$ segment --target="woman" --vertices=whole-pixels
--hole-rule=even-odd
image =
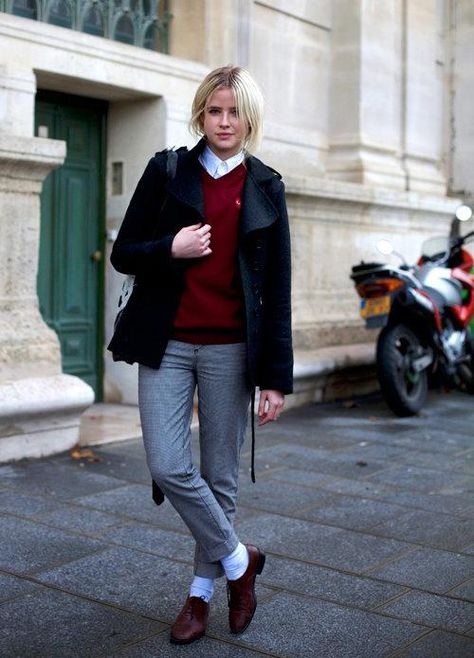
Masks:
[[[257,385],[260,389],[259,425],[276,420],[284,405],[284,395],[292,392],[292,357],[290,295],[290,239],[282,176],[248,153],[258,145],[262,130],[263,99],[257,85],[244,68],[229,66],[211,71],[199,86],[193,102],[191,128],[201,139],[192,150],[178,149],[175,171],[170,175],[169,154],[165,151],[151,158],[129,205],[111,255],[112,265],[120,272],[135,275],[135,287],[109,347],[116,359],[139,363],[139,403],[147,462],[153,479],[179,513],[196,540],[194,576],[188,597],[171,630],[171,642],[185,644],[204,636],[215,579],[225,573],[229,594],[229,624],[232,633],[240,633],[248,627],[256,609],[255,580],[264,567],[265,555],[255,546],[241,544],[233,527],[237,489],[239,456],[245,433],[249,403]],[[192,462],[190,426],[196,385],[198,393],[200,470]]]

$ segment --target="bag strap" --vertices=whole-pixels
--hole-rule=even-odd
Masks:
[[[167,150],[167,165],[166,169],[167,173],[167,178],[168,182],[174,179],[176,173],[178,158],[177,152],[173,149]]]
[[[176,174],[178,160],[178,156],[177,152],[171,149],[166,152],[166,182],[167,184],[173,180]],[[169,197],[169,193],[167,191],[159,210],[158,216],[161,215],[167,202]],[[154,238],[157,230],[157,227],[154,232],[152,237]]]

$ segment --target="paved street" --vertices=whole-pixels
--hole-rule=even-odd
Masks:
[[[169,503],[159,508],[154,505],[141,442],[137,440],[111,444],[93,450],[101,461],[73,460],[69,454],[0,466],[0,655],[4,658],[56,658],[113,656],[119,658],[159,657],[254,658],[265,656],[344,658],[465,658],[474,656],[474,402],[466,394],[433,394],[420,418],[396,419],[377,397],[358,399],[353,405],[340,403],[313,406],[288,412],[275,425],[257,430],[257,485],[252,485],[249,475],[249,442],[243,455],[238,530],[243,541],[255,543],[267,552],[267,563],[257,586],[259,604],[253,623],[238,639],[228,632],[224,580],[218,582],[208,635],[188,648],[169,645],[169,628],[186,595],[192,575],[193,540]]]

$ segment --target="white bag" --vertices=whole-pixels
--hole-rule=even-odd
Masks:
[[[128,302],[135,284],[135,275],[127,275],[122,285],[122,289],[119,297],[118,304],[117,312],[121,311],[125,307]]]
[[[135,284],[135,275],[127,275],[123,282],[121,292],[119,298],[117,307],[117,311],[114,323],[114,329],[116,328],[118,323],[129,300],[133,291]]]

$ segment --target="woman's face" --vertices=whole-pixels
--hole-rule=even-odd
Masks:
[[[239,118],[236,111],[234,94],[232,88],[224,87],[216,90],[208,97],[204,111],[203,128],[208,144],[211,149],[220,159],[225,160],[235,155],[241,150],[245,136],[245,130],[243,124]]]

